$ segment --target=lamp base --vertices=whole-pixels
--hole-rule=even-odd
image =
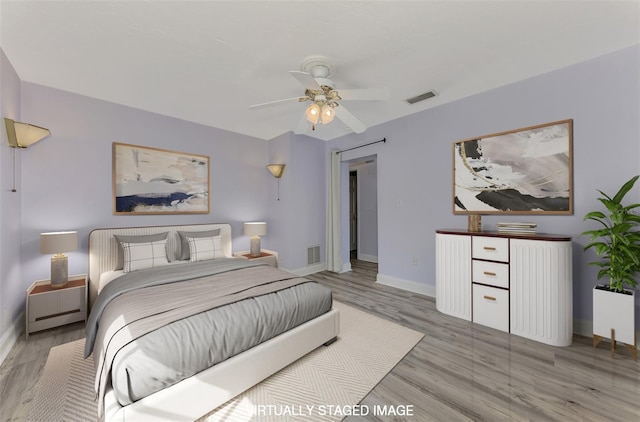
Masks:
[[[250,255],[254,257],[256,257],[260,256],[261,252],[260,237],[258,236],[252,236],[250,240]]]
[[[51,288],[56,289],[62,288],[66,286],[68,282],[68,259],[66,255],[62,254],[55,254],[51,259]]]

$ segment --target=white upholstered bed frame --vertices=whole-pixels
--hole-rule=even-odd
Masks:
[[[336,308],[329,312],[180,382],[124,407],[117,402],[113,391],[109,386],[105,398],[105,421],[152,421],[156,420],[175,421],[193,421],[204,415],[320,346],[333,340],[339,333],[339,313]],[[169,232],[167,244],[168,253],[175,257],[179,239],[176,231],[204,231],[220,229],[225,255],[232,256],[231,228],[229,224],[197,224],[195,225],[184,225],[99,229],[92,231],[89,237],[89,294],[90,304],[94,302],[97,292],[100,274],[115,269],[117,254],[117,244],[112,235],[144,235]]]

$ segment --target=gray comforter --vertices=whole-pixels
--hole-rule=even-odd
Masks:
[[[96,389],[102,405],[106,384],[110,377],[119,402],[125,405],[175,383],[320,315],[331,309],[331,290],[305,279],[267,266],[251,263],[242,259],[225,259],[173,265],[129,273],[109,283],[103,290],[95,303],[87,325],[87,342],[85,353],[93,352],[96,369]]]

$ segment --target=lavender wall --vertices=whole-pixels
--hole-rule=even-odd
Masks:
[[[157,225],[214,222],[227,222],[232,224],[235,250],[248,249],[249,239],[242,235],[242,222],[268,219],[267,197],[268,180],[265,167],[269,145],[265,141],[233,133],[29,83],[22,83],[22,118],[50,128],[52,136],[36,144],[23,156],[22,205],[22,238],[21,242],[23,270],[22,283],[25,289],[33,279],[49,277],[49,257],[39,254],[39,232],[56,230],[79,230],[80,250],[69,254],[69,274],[87,272],[88,235],[92,229],[102,227]],[[114,141],[205,155],[210,156],[210,214],[198,215],[114,216],[112,208],[112,145]]]
[[[271,249],[279,252],[279,266],[285,268],[294,268],[290,259],[294,245],[287,240],[293,237],[295,232],[289,223],[292,217],[294,210],[291,185],[295,176],[292,170],[292,133],[287,133],[269,141],[269,158],[268,163],[279,164],[285,164],[285,169],[279,183],[279,196],[278,192],[278,179],[270,176],[267,170],[268,188],[268,196],[269,216],[266,239]]]
[[[8,144],[4,121],[0,125],[0,361],[1,363],[21,328],[13,328],[14,324],[24,306],[24,293],[26,289],[21,281],[20,227],[21,217],[20,170],[21,158],[30,154],[30,150],[14,151]],[[0,48],[0,112],[1,116],[21,121],[20,108],[20,81],[15,71],[2,50]],[[13,182],[13,156],[14,152],[16,168],[16,187],[18,192],[12,192]]]
[[[306,136],[289,133],[269,141],[269,155],[271,163],[285,163],[286,167],[280,182],[280,201],[277,200],[277,180],[270,177],[270,191],[269,195],[270,225],[274,229],[268,228],[273,237],[272,241],[279,254],[280,267],[301,274],[311,271],[307,266],[307,247],[320,245],[322,263],[324,261],[325,239],[326,190],[325,143]]]
[[[570,216],[526,216],[526,220],[536,222],[540,232],[571,234],[574,245],[574,314],[579,320],[592,320],[591,289],[596,282],[596,270],[586,264],[595,258],[593,254],[581,251],[587,240],[579,234],[592,226],[582,220],[585,213],[598,207],[596,188],[612,193],[625,181],[640,171],[640,47],[636,45],[598,58],[496,89],[371,128],[364,134],[347,136],[328,143],[327,148],[345,148],[385,138],[388,142],[369,147],[362,155],[377,154],[378,162],[379,279],[392,280],[430,292],[434,292],[435,256],[434,231],[440,227],[466,228],[466,216],[454,216],[451,211],[451,150],[453,141],[569,118],[574,120],[573,162],[574,188],[574,214]],[[499,221],[523,221],[523,216],[485,216],[482,225],[489,230]],[[639,201],[640,185],[629,196],[629,201]],[[411,256],[418,258],[415,266],[411,262]]]

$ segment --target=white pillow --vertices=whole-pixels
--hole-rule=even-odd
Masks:
[[[215,236],[211,237],[203,237],[201,238],[187,237],[190,254],[190,262],[194,262],[224,257],[224,255],[221,236]]]
[[[131,243],[121,242],[124,255],[123,270],[125,273],[133,271],[165,265],[169,265],[166,252],[166,245],[167,239],[142,243]]]

